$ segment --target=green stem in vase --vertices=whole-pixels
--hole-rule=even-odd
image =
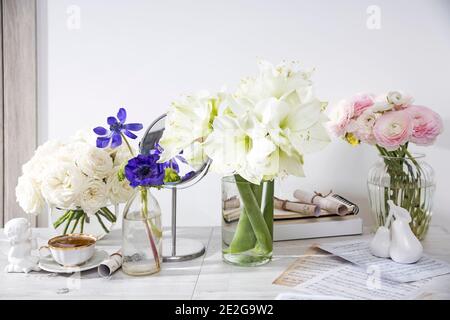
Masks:
[[[112,211],[107,208],[108,207],[104,207],[100,209],[100,210],[110,217],[109,218],[108,220],[111,222],[116,222],[117,220],[117,219],[114,213],[110,212]]]
[[[243,206],[242,210],[235,233],[227,251],[229,253],[238,253],[246,251],[254,248],[256,243],[256,238],[249,219],[245,206]],[[244,183],[250,185],[252,191],[258,203],[259,208],[262,200],[262,184],[258,185],[252,184],[246,181],[240,181],[236,180],[235,184],[240,183]]]
[[[238,253],[246,251],[254,248],[256,242],[256,238],[249,220],[245,207],[244,207],[240,216],[236,229],[235,233],[227,251],[229,253]]]
[[[71,212],[71,210],[69,210],[65,212],[58,220],[53,223],[53,225],[55,229],[59,227],[62,223],[68,219]]]
[[[86,213],[83,212],[81,219],[80,233],[83,234],[84,230],[84,225],[86,217]]]
[[[113,217],[110,217],[112,216],[103,210],[101,208],[98,212],[101,216],[105,217],[109,222],[113,223],[117,220]]]
[[[273,224],[274,198],[274,181],[272,180],[267,182],[266,187],[265,200],[264,202],[265,206],[263,210],[263,215],[269,230],[270,234],[273,240]]]
[[[81,218],[84,213],[83,211],[78,211],[76,214],[75,220],[76,219],[73,227],[71,231],[71,233],[75,233],[74,232]]]
[[[68,220],[66,224],[64,229],[63,234],[67,234],[67,231],[72,220],[74,213],[75,212],[71,210],[68,218],[66,219]]]
[[[256,237],[258,250],[265,254],[272,251],[272,237],[262,214],[256,198],[252,190],[251,186],[247,183],[237,183],[237,186],[246,210],[250,223]],[[236,182],[245,182],[245,179],[244,179],[238,175],[235,175]]]
[[[100,216],[97,211],[95,214],[95,215],[97,218],[100,224],[106,233],[109,233],[109,230],[107,229]]]

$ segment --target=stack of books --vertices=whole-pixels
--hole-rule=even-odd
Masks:
[[[274,213],[274,241],[295,240],[302,239],[341,236],[361,234],[363,231],[363,224],[362,219],[358,216],[359,210],[357,205],[337,194],[329,194],[331,195],[310,201],[304,201],[298,202],[282,200],[275,198],[274,203],[275,208]],[[241,207],[236,199],[229,199],[235,202],[236,207],[223,210],[223,214],[224,224],[230,227],[237,222],[241,213]],[[312,203],[313,202],[318,202],[325,200],[328,203],[322,202],[329,211],[323,209],[323,206]],[[303,199],[297,195],[296,198]]]

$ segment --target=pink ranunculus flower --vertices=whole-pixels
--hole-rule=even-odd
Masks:
[[[355,135],[361,142],[366,143],[372,145],[376,145],[376,140],[373,132],[374,126],[377,120],[381,115],[381,113],[375,113],[370,110],[367,110],[361,114],[352,125],[352,131]]]
[[[410,105],[405,111],[409,113],[412,118],[413,127],[411,141],[416,144],[425,146],[433,144],[437,136],[442,133],[443,129],[443,123],[441,118],[439,114],[426,107],[422,106]]]
[[[369,108],[374,105],[374,96],[370,94],[359,94],[352,98],[352,103],[354,111],[354,117],[359,117],[363,112]]]
[[[374,126],[374,136],[377,144],[382,147],[390,151],[396,150],[402,145],[406,143],[410,138],[412,134],[413,129],[413,125],[411,116],[405,109],[400,111],[392,111],[384,113],[376,122]]]
[[[354,115],[354,110],[353,106],[349,101],[345,100],[341,100],[338,104],[332,111],[330,115],[331,120],[328,124],[329,129],[334,135],[339,137],[344,135],[347,131],[347,127]]]

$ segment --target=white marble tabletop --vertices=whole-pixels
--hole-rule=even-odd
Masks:
[[[96,269],[75,274],[54,274],[43,271],[26,274],[8,274],[3,272],[7,259],[9,245],[0,228],[0,299],[165,299],[273,299],[280,293],[295,292],[295,290],[272,284],[273,280],[285,270],[293,260],[300,256],[313,244],[348,239],[356,239],[370,235],[277,242],[274,246],[274,256],[273,261],[263,266],[250,268],[233,266],[223,263],[221,259],[221,231],[219,227],[201,227],[197,228],[179,228],[178,236],[201,240],[207,248],[206,255],[188,262],[170,263],[163,264],[162,271],[156,275],[137,277],[128,276],[119,270],[109,279],[99,278]],[[426,253],[433,257],[450,262],[450,233],[442,226],[432,226],[426,239],[423,243]],[[434,278],[425,287],[417,299],[450,299],[450,274]],[[98,242],[98,247],[112,253],[120,247],[120,230],[114,230],[105,238]],[[40,228],[34,231],[38,236],[38,242],[41,246],[55,231]]]

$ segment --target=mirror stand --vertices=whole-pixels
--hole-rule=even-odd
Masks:
[[[176,226],[177,204],[177,189],[175,186],[172,190],[172,199],[171,204],[172,208],[171,227],[171,239],[163,239],[163,262],[178,262],[191,260],[197,258],[201,256],[205,253],[205,246],[199,241],[184,238],[178,239],[181,243],[177,246],[177,230]]]

